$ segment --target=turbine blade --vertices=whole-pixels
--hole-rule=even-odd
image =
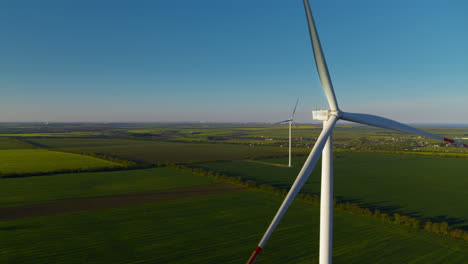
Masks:
[[[331,132],[337,121],[337,117],[332,116],[326,124],[313,148],[294,183],[288,193],[282,204],[260,242],[252,254],[247,263],[250,264],[254,263],[255,260],[258,255],[277,226],[294,199],[301,189],[309,177],[315,166],[321,154],[323,148]]]
[[[294,109],[291,116],[291,120],[293,120],[297,107],[299,100],[299,98],[298,98],[295,105]]]
[[[276,123],[273,124],[276,124],[286,123],[290,121],[291,121],[289,118],[288,120],[284,120]]]
[[[338,105],[329,73],[318,35],[313,17],[309,4],[309,0],[304,0],[304,5],[307,18],[310,37],[317,69],[320,79],[322,85],[329,105],[331,110],[339,110]]]
[[[393,120],[373,115],[365,114],[352,113],[342,112],[341,119],[353,122],[379,127],[408,133],[415,134],[434,139],[452,143],[459,146],[468,147],[468,144],[464,144],[460,142],[455,141],[455,140],[430,133],[420,130],[398,122]]]
[[[297,127],[296,123],[292,120],[292,124],[293,124],[296,129]]]

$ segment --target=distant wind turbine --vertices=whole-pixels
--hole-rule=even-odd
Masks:
[[[291,159],[292,139],[292,133],[291,131],[292,125],[296,126],[295,122],[294,121],[294,117],[299,100],[299,97],[296,102],[295,106],[292,113],[290,117],[290,119],[281,121],[274,124],[290,123],[289,124],[289,161],[288,166],[291,167]]]
[[[286,197],[261,240],[249,259],[247,263],[252,264],[262,249],[282,218],[296,196],[306,182],[320,157],[320,152],[322,152],[322,175],[321,182],[320,227],[319,264],[332,264],[332,250],[333,210],[333,174],[332,151],[332,131],[336,123],[339,119],[372,126],[418,135],[451,143],[463,147],[468,147],[468,145],[454,140],[426,132],[389,119],[373,115],[344,112],[339,109],[323,52],[321,46],[316,28],[308,0],[304,0],[304,4],[315,61],[320,80],[326,96],[330,109],[314,111],[312,113],[314,120],[319,120],[323,121],[323,129],[314,146]]]

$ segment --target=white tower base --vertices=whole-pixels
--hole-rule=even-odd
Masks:
[[[332,149],[332,135],[330,135],[326,143],[322,152],[322,166],[320,212],[320,240],[319,263],[322,264],[332,264],[332,252],[333,230],[333,172]]]
[[[289,167],[293,166],[291,165],[291,161],[292,157],[291,158],[292,142],[292,135],[291,133],[292,121],[289,121],[289,160],[288,167]]]
[[[333,221],[333,156],[332,158],[333,139],[331,133],[322,151],[322,165],[321,188],[320,211],[320,233],[319,256],[319,264],[332,264]],[[313,111],[313,116],[314,120],[322,120],[325,128],[331,115],[335,115],[337,111],[323,110]]]

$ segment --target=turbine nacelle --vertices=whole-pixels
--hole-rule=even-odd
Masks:
[[[313,120],[327,121],[333,116],[338,117],[336,118],[341,118],[341,111],[337,110],[314,110],[316,111],[312,111],[312,116]]]

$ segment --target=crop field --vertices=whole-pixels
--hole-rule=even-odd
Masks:
[[[229,184],[220,180],[169,167],[162,167],[160,163],[168,162],[181,163],[287,189],[292,183],[305,159],[303,155],[293,158],[293,169],[280,166],[287,163],[287,126],[231,125],[95,124],[19,125],[3,124],[0,128],[0,144],[1,174],[56,172],[38,177],[0,178],[0,263],[245,263],[266,229],[282,201],[282,197],[269,192]],[[338,199],[390,213],[396,212],[423,220],[446,221],[450,226],[468,230],[466,191],[468,184],[468,159],[440,157],[434,155],[466,157],[459,148],[449,148],[397,133],[361,126],[343,125],[336,128],[335,177],[335,194]],[[357,215],[340,209],[335,209],[333,263],[468,263],[468,242],[384,221],[371,216]],[[319,206],[297,199],[262,252],[257,263],[318,263]],[[319,125],[301,125],[293,131],[294,154],[307,154],[321,129]],[[63,151],[104,154],[109,161],[114,157],[143,163],[160,164],[152,168],[124,167],[120,164],[89,156],[68,153]],[[320,164],[304,188],[304,192],[318,195]],[[453,128],[448,136],[464,138],[466,128]],[[107,167],[120,167],[112,171],[81,172],[83,170],[101,170]],[[389,154],[394,145],[407,154]],[[444,134],[444,128],[429,128]],[[58,173],[65,170],[77,172]]]
[[[29,148],[33,147],[28,144],[22,142],[15,139],[10,138],[6,137],[0,137],[0,150],[9,149],[22,149]]]
[[[438,221],[445,221],[463,228],[468,228],[468,202],[466,198],[466,192],[468,185],[468,159],[463,159],[375,153],[345,153],[335,153],[335,188],[335,195],[339,200],[355,202],[365,207],[374,208],[393,213],[397,212],[423,219],[430,219]],[[306,157],[293,158],[294,168],[286,168],[244,161],[236,161],[200,164],[196,166],[255,181],[260,184],[264,183],[283,188],[289,189]],[[317,195],[320,191],[320,162],[311,177],[304,187],[303,192]],[[287,164],[287,160],[283,158],[262,160],[276,164]]]
[[[1,237],[0,241],[0,263],[158,263],[244,263],[260,238],[281,201],[280,197],[257,191],[236,192],[188,199],[183,199],[136,206],[41,217],[20,220],[0,222]],[[463,263],[468,261],[468,248],[465,242],[448,240],[428,233],[408,230],[402,227],[386,224],[369,217],[358,216],[338,211],[335,218],[335,224],[334,263]],[[313,263],[317,261],[318,243],[318,207],[296,201],[258,259],[258,263]]]
[[[92,157],[68,153],[51,151],[39,149],[11,149],[7,150],[0,150],[0,160],[3,160],[0,164],[0,174],[11,174],[36,173],[41,173],[65,170],[92,169],[115,167],[120,167],[120,164]]]
[[[276,146],[251,146],[247,145],[198,143],[181,143],[157,141],[105,139],[55,139],[51,138],[43,139],[36,139],[30,138],[29,140],[37,144],[47,147],[69,150],[92,152],[116,156],[125,159],[150,163],[171,162],[181,162],[185,163],[206,161],[243,159],[252,157],[256,157],[278,155],[287,155],[287,149]]]
[[[209,178],[188,173],[169,168],[153,168],[151,169],[145,169],[121,171],[73,173],[59,174],[37,177],[13,178],[6,178],[0,179],[0,207],[8,207],[34,203],[40,203],[58,200],[73,199],[98,196],[122,194],[174,188],[209,184],[217,181]]]
[[[188,126],[160,127],[152,129],[147,129],[129,130],[125,131],[129,136],[137,138],[156,139],[168,141],[229,143],[240,144],[249,144],[261,146],[286,146],[288,141],[288,129],[286,125],[280,126],[276,125],[248,126],[232,126],[206,125],[204,126]],[[337,126],[334,131],[335,145],[339,148],[357,150],[427,150],[433,152],[454,152],[458,153],[467,151],[459,148],[455,148],[441,142],[434,140],[383,129],[360,125],[341,124]],[[312,147],[321,130],[321,125],[299,125],[293,129],[292,136],[292,142],[296,150],[303,151],[303,149]],[[468,129],[465,127],[419,127],[427,131],[442,135],[459,139],[461,141],[468,141]]]
[[[0,134],[0,137],[60,137],[83,137],[92,135],[92,133],[82,132],[69,132],[65,133],[28,133],[8,134]]]
[[[112,147],[116,146],[139,145],[143,145],[147,143],[147,141],[139,140],[124,139],[100,138],[27,138],[31,142],[47,148],[68,149],[74,148],[95,147]]]
[[[242,126],[213,124],[215,125],[200,125],[178,126],[146,128],[122,130],[129,134],[137,137],[146,136],[155,136],[170,140],[205,141],[214,138],[223,142],[243,142],[255,139],[262,140],[284,140],[288,138],[288,125],[244,125]],[[339,124],[336,128],[334,132],[335,137],[341,141],[351,141],[360,138],[404,137],[409,136],[403,133],[367,126],[351,124]],[[468,129],[465,127],[445,127],[421,126],[419,128],[429,132],[450,137],[461,137],[468,136]],[[300,125],[293,127],[293,137],[297,140],[301,138],[307,139],[316,138],[319,134],[322,128],[321,124],[309,125]],[[437,141],[428,140],[432,143]]]
[[[0,136],[11,136],[32,138],[45,144],[50,143],[51,146],[59,146],[70,145],[69,140],[76,139],[79,146],[84,147],[80,143],[91,145],[101,140],[109,140],[103,144],[118,145],[126,144],[130,145],[137,144],[130,141],[156,141],[194,143],[213,143],[242,144],[246,145],[286,147],[288,140],[288,126],[270,125],[257,125],[253,124],[241,125],[218,124],[200,125],[179,125],[147,124],[121,125],[83,125],[26,127],[22,133],[14,127],[4,128],[0,127]],[[467,152],[458,148],[448,147],[448,145],[431,139],[425,139],[407,134],[361,125],[341,124],[336,127],[334,134],[336,146],[343,149],[362,150],[416,150],[436,152]],[[296,150],[301,152],[312,147],[321,130],[321,125],[315,124],[313,125],[299,125],[293,129],[292,140]],[[468,142],[468,129],[464,127],[426,127],[421,128],[427,131]],[[58,140],[50,142],[50,139]],[[14,133],[9,133],[11,129]]]
[[[0,221],[4,220],[8,221],[20,219],[78,212],[85,211],[91,211],[102,210],[111,208],[124,207],[152,203],[156,203],[184,198],[192,198],[196,197],[234,192],[245,191],[244,187],[221,182],[214,184],[200,185],[160,190],[155,190],[144,192],[130,193],[115,195],[88,197],[76,199],[71,199],[59,200],[51,202],[31,204],[27,205],[11,207],[0,207]]]

